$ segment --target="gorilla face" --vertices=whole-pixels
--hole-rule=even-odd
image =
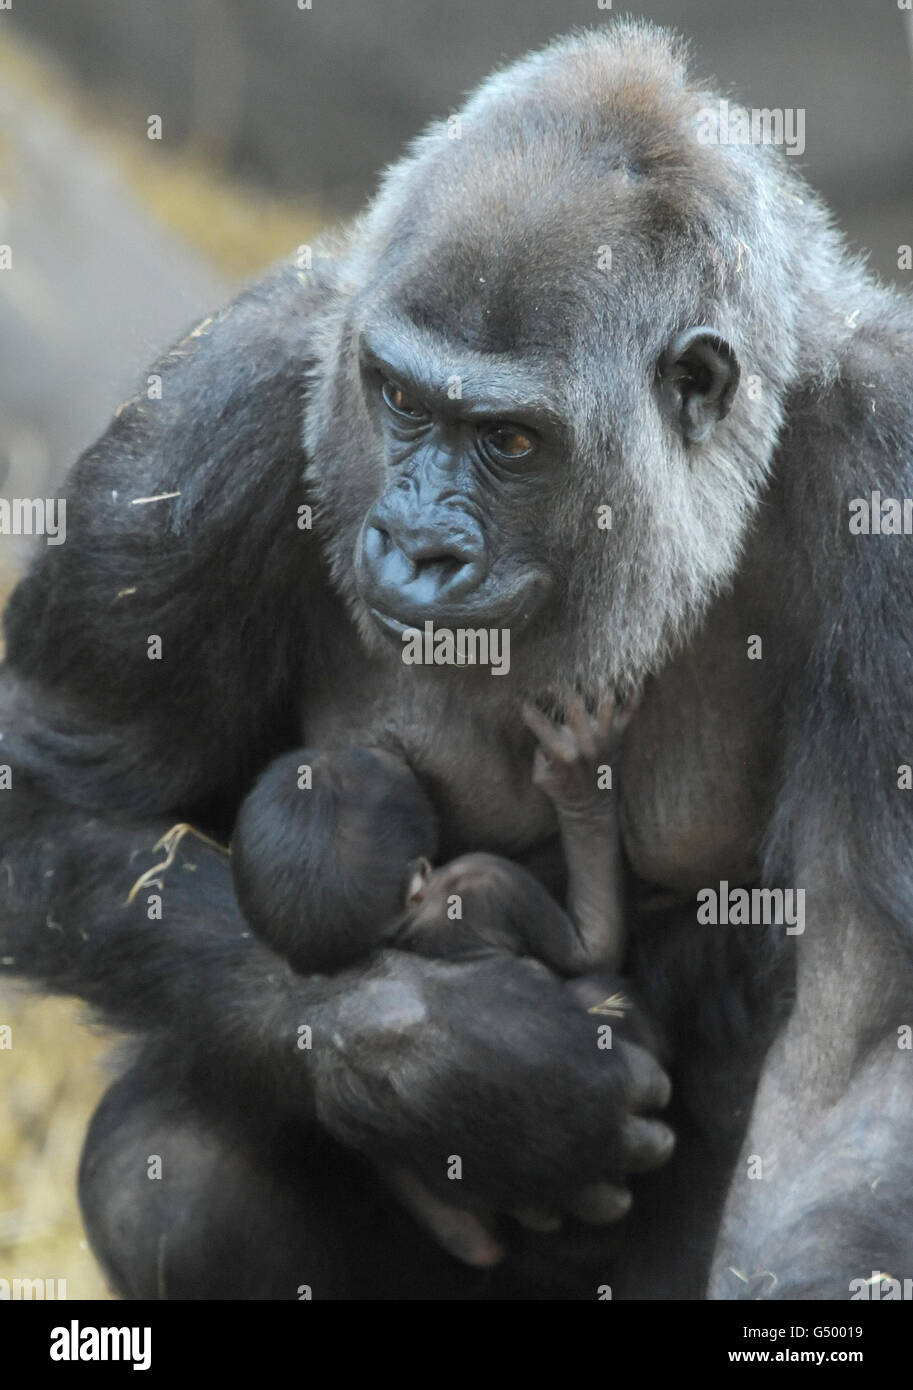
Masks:
[[[508,384],[482,362],[467,380],[428,357],[404,323],[363,334],[360,357],[363,388],[383,449],[387,484],[363,521],[356,548],[355,577],[359,593],[380,627],[398,638],[404,627],[420,625],[509,627],[514,637],[525,630],[555,589],[556,574],[533,545],[521,545],[512,518],[525,499],[545,492],[567,445],[560,424],[532,387],[515,371]]]
[[[527,101],[521,73],[502,105],[496,83],[465,110],[460,141],[435,126],[389,174],[377,200],[323,273],[331,292],[308,390],[304,442],[336,587],[345,595],[366,644],[381,653],[411,625],[509,627],[512,688],[563,701],[575,690],[597,703],[617,687],[639,682],[687,637],[712,597],[734,574],[777,438],[792,363],[790,309],[779,263],[755,264],[748,254],[756,170],[739,150],[710,156],[691,135],[679,92],[670,98],[669,139],[644,147],[643,132],[619,111],[587,95],[587,71],[543,110],[534,70]],[[740,365],[756,379],[757,391],[738,391]],[[598,73],[595,87],[604,94],[613,84]]]

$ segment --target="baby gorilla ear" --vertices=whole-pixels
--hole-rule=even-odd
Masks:
[[[405,901],[406,907],[423,902],[426,888],[432,873],[432,866],[427,858],[421,856],[409,864]]]
[[[670,405],[684,439],[689,443],[701,443],[708,437],[714,425],[728,414],[739,382],[740,370],[733,349],[716,331],[708,327],[692,327],[677,335],[662,354],[658,366],[658,376],[665,396]]]

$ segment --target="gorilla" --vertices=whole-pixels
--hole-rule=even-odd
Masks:
[[[2,722],[2,968],[83,1000],[133,1040],[129,1062],[91,1120],[79,1184],[89,1238],[116,1292],[134,1298],[539,1299],[848,1298],[850,1281],[878,1269],[913,1275],[913,1017],[912,569],[902,528],[850,525],[860,508],[913,490],[913,315],[909,298],[879,284],[848,251],[821,204],[774,145],[713,138],[718,99],[689,76],[683,45],[655,27],[626,23],[564,39],[494,74],[455,116],[422,134],[349,230],[267,276],[179,343],[68,476],[68,542],[42,554],[9,603]],[[245,798],[274,761],[299,749],[381,748],[406,763],[435,811],[442,860],[480,851],[521,864],[554,896],[565,892],[554,803],[528,776],[536,738],[519,715],[528,704],[560,721],[578,700],[589,710],[644,687],[620,757],[620,825],[630,886],[625,967],[649,1030],[599,1043],[598,984],[513,952],[435,959],[386,943],[343,969],[302,975],[250,929],[224,851]],[[510,667],[404,661],[404,637],[426,630],[509,634]],[[803,894],[802,930],[726,912],[734,891]],[[711,891],[721,906],[714,923],[695,907]]]

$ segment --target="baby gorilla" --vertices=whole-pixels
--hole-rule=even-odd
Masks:
[[[251,927],[301,973],[332,972],[351,964],[377,946],[393,946],[430,957],[469,957],[498,950],[531,956],[568,975],[619,967],[624,947],[619,841],[615,792],[601,786],[600,766],[617,748],[634,708],[605,706],[593,717],[576,704],[562,727],[528,707],[523,718],[538,739],[532,779],[555,805],[568,874],[568,912],[563,911],[537,879],[520,865],[488,853],[470,853],[432,869],[438,835],[433,807],[406,762],[385,749],[299,750],[273,763],[242,805],[232,844],[233,871],[239,901]]]

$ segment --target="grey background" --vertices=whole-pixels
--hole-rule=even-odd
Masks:
[[[17,0],[12,11],[0,14],[0,30],[62,61],[90,102],[141,130],[149,113],[162,114],[170,146],[200,150],[220,173],[281,194],[307,196],[330,215],[351,213],[372,192],[378,171],[430,117],[448,113],[490,68],[576,25],[611,22],[595,0],[314,0],[310,11],[288,0]],[[90,442],[155,351],[231,288],[199,254],[150,222],[106,166],[102,152],[45,108],[39,95],[0,104],[0,116],[18,151],[23,172],[17,197],[0,204],[0,225],[16,248],[17,287],[0,275],[0,331],[6,363],[0,381],[0,488],[59,476],[79,448]],[[892,0],[659,0],[615,8],[673,25],[693,39],[697,70],[749,105],[805,108],[807,148],[800,166],[831,203],[854,244],[870,251],[873,267],[897,280],[897,245],[913,241],[913,96],[908,19]]]
[[[376,172],[429,117],[447,113],[492,66],[577,25],[606,23],[612,14],[588,0],[314,0],[312,10],[299,11],[294,0],[85,0],[16,0],[11,22],[63,54],[89,84],[117,87],[142,109],[166,112],[179,138],[201,138],[236,170],[285,189],[318,194],[328,206],[351,212],[372,188]],[[615,6],[614,13],[634,13],[677,28],[694,40],[699,69],[734,89],[749,105],[807,108],[808,174],[838,210],[852,236],[872,248],[885,269],[894,265],[888,224],[909,224],[913,207],[913,100],[905,16],[891,0],[656,0]]]

